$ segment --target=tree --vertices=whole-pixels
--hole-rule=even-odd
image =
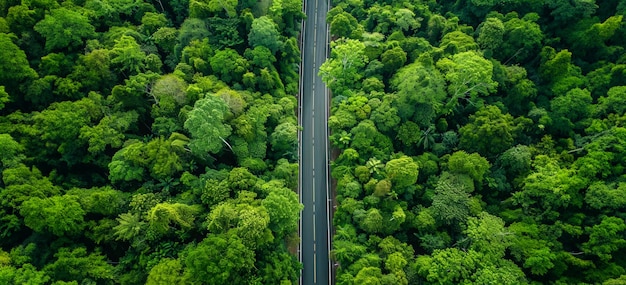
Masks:
[[[214,284],[243,284],[248,283],[248,279],[255,262],[255,256],[254,251],[244,245],[239,237],[233,234],[224,234],[220,235],[210,234],[196,246],[191,248],[185,258],[185,278],[199,283]]]
[[[572,63],[572,53],[566,49],[561,50],[557,53],[552,47],[546,46],[541,50],[541,57],[542,63],[539,70],[540,74],[545,81],[549,83],[550,89],[554,95],[558,96],[563,94],[574,88],[583,86],[585,82],[580,67],[579,67]]]
[[[141,27],[145,34],[150,35],[154,34],[158,29],[166,27],[167,23],[167,19],[165,14],[151,12],[147,12],[142,16],[141,21],[142,25]]]
[[[56,280],[70,281],[75,280],[83,282],[99,282],[104,283],[113,282],[114,278],[114,267],[105,260],[106,257],[97,252],[88,253],[85,247],[77,247],[73,249],[64,247],[54,254],[56,260],[45,266],[43,270]]]
[[[288,252],[284,246],[268,251],[265,251],[260,254],[256,264],[259,269],[256,274],[261,280],[262,284],[293,284],[298,282],[298,280],[302,266],[298,261],[296,257]]]
[[[381,63],[383,63],[386,74],[390,75],[394,74],[397,70],[403,66],[407,60],[407,56],[406,52],[401,49],[403,48],[397,47],[388,50],[381,54]]]
[[[378,104],[372,111],[370,115],[370,119],[374,122],[379,130],[386,133],[396,128],[396,126],[400,123],[401,119],[397,114],[397,110],[392,104],[395,98],[391,95],[385,95],[383,99],[382,103]]]
[[[119,240],[131,241],[145,231],[146,227],[146,224],[138,214],[124,213],[119,215],[116,219],[119,224],[113,228],[116,239]]]
[[[131,112],[116,113],[102,118],[97,126],[83,126],[80,130],[79,138],[88,141],[88,151],[92,153],[99,153],[104,151],[107,146],[114,148],[117,148],[121,147],[125,137],[124,133],[129,130],[131,126],[138,120],[138,114],[132,110]]]
[[[552,112],[554,113],[556,120],[560,117],[565,118],[572,123],[578,122],[580,120],[587,118],[591,112],[593,99],[589,91],[583,89],[575,88],[562,95],[558,96],[551,100],[550,104]]]
[[[90,23],[87,17],[73,10],[62,7],[56,9],[50,10],[50,14],[47,14],[44,19],[39,22],[34,26],[34,30],[41,34],[46,40],[45,48],[49,52],[55,50],[67,49],[72,50],[82,47],[84,44],[84,40],[96,37],[95,29]]]
[[[78,196],[65,195],[63,196],[55,196],[48,198],[44,198],[34,197],[24,202],[20,208],[20,213],[24,218],[24,223],[32,229],[38,232],[48,231],[57,236],[72,236],[78,234],[85,226],[84,220],[85,212],[78,201]]]
[[[476,217],[469,217],[467,221],[467,228],[464,232],[470,240],[470,249],[483,253],[487,257],[491,260],[498,260],[504,257],[506,249],[511,245],[511,241],[515,238],[513,233],[506,228],[503,220],[486,212],[482,212]]]
[[[626,95],[626,86],[617,86],[610,88],[605,96],[598,98],[598,103],[595,109],[597,113],[602,115],[606,114],[615,113],[619,115],[623,115],[626,111],[625,105]]]
[[[446,97],[444,76],[431,64],[418,61],[401,68],[391,80],[391,85],[397,92],[398,99],[396,102],[398,110],[398,115],[404,120],[409,120],[415,122],[422,128],[427,128],[439,113]]]
[[[270,219],[269,228],[275,232],[278,237],[287,235],[296,231],[298,225],[299,213],[303,208],[303,205],[299,203],[297,194],[292,190],[285,188],[277,188],[271,190],[271,191],[266,198],[262,200],[262,204],[268,211]]]
[[[481,184],[484,177],[490,168],[490,164],[487,160],[476,153],[469,154],[463,151],[457,151],[450,156],[448,160],[448,168],[451,173],[468,175],[469,177],[473,179],[476,183]]]
[[[241,238],[241,242],[248,248],[255,249],[260,247],[273,240],[273,236],[269,229],[270,217],[265,206],[255,207],[246,205],[240,207],[238,214],[239,217],[237,227],[235,231],[237,235]]]
[[[0,86],[0,110],[4,109],[6,103],[10,102],[10,96],[5,90],[5,86]]]
[[[74,66],[72,73],[68,77],[73,80],[81,83],[84,90],[110,90],[118,81],[117,75],[111,68],[111,51],[104,49],[97,49],[83,55],[79,55],[78,61]]]
[[[250,32],[248,35],[248,41],[250,45],[254,48],[259,46],[263,46],[267,48],[274,54],[282,48],[282,42],[280,38],[280,34],[278,30],[277,31],[277,26],[271,18],[266,16],[262,16],[254,19],[251,26]]]
[[[132,36],[124,35],[115,41],[115,45],[111,50],[111,63],[118,68],[121,72],[127,76],[138,74],[145,68],[144,60],[146,59],[146,54],[142,51],[140,46]],[[124,73],[128,71],[128,74]]]
[[[598,6],[595,2],[595,0],[591,1],[577,0],[571,1],[555,0],[557,1],[549,2],[547,6],[551,9],[550,14],[554,19],[554,24],[559,26],[564,27],[573,21],[577,19],[582,19],[590,17],[596,10]]]
[[[319,73],[322,79],[335,94],[340,95],[347,90],[353,88],[358,87],[358,83],[362,76],[363,70],[368,60],[364,53],[365,46],[361,41],[350,39],[342,39],[344,40],[334,41],[332,45],[330,58],[321,65]]]
[[[18,47],[13,41],[17,39],[14,35],[10,34],[0,33],[0,46],[3,46],[0,50],[0,59],[3,63],[0,67],[0,86],[4,86],[11,90],[9,87],[14,87],[17,82],[21,82],[22,80],[36,78],[38,74],[29,65],[25,52]]]
[[[585,193],[585,202],[592,208],[600,210],[617,210],[624,207],[626,203],[626,183],[620,183],[617,185],[608,184],[601,182],[597,182],[589,186],[589,187]]]
[[[165,234],[170,231],[173,225],[177,225],[183,230],[187,230],[193,227],[194,225],[195,216],[199,213],[199,208],[195,206],[192,206],[180,203],[159,203],[153,207],[147,214],[147,220],[150,231],[151,230],[158,234]]]
[[[225,49],[217,51],[214,56],[210,60],[210,65],[213,71],[219,74],[222,80],[227,83],[236,82],[240,81],[243,75],[248,69],[249,62],[234,50],[229,48],[225,48]]]
[[[465,221],[470,215],[473,207],[471,198],[469,194],[473,188],[473,185],[464,184],[461,180],[455,180],[453,176],[449,175],[447,180],[440,178],[435,189],[435,193],[432,199],[432,204],[429,209],[435,219],[446,225],[457,226]]]
[[[199,18],[206,18],[209,14],[200,10],[203,9],[208,9],[208,12],[219,14],[225,14],[229,17],[235,17],[237,14],[236,7],[239,1],[233,0],[224,1],[216,0],[190,0],[190,17]]]
[[[512,198],[514,203],[518,204],[528,214],[532,213],[538,217],[548,220],[556,220],[560,214],[554,210],[572,207],[578,208],[582,206],[583,198],[580,191],[586,187],[588,182],[584,178],[577,175],[574,169],[561,167],[557,161],[544,155],[538,155],[533,164],[535,170],[524,179],[523,190],[515,193]]]
[[[218,153],[226,143],[225,139],[231,134],[231,127],[223,122],[228,113],[227,105],[222,98],[215,96],[211,94],[207,94],[205,98],[196,101],[193,109],[189,112],[188,117],[183,126],[191,133],[192,139],[189,145],[192,152],[196,155],[203,157],[210,153]]]
[[[24,147],[17,142],[8,134],[0,134],[0,170],[2,170],[15,166],[21,161],[23,157],[22,152],[24,151]]]
[[[396,19],[396,25],[399,26],[402,31],[409,32],[414,30],[420,27],[423,19],[420,17],[416,17],[415,13],[408,9],[403,8],[397,10],[394,15]]]
[[[40,285],[49,284],[50,278],[44,271],[38,271],[36,267],[29,263],[27,263],[16,269],[14,266],[0,265],[0,281],[4,284],[25,284]]]
[[[345,12],[342,12],[338,14],[331,17],[327,18],[327,21],[330,25],[330,34],[336,37],[341,38],[360,39],[363,32],[363,28],[358,22],[356,18],[350,14]]]
[[[189,281],[183,277],[183,268],[181,263],[179,259],[174,259],[166,258],[161,260],[158,264],[153,267],[150,271],[147,278],[146,285],[160,285],[165,284],[180,285],[185,284]]]
[[[606,261],[612,260],[613,255],[611,254],[626,246],[626,241],[623,234],[626,229],[626,225],[623,219],[616,217],[603,217],[601,223],[585,229],[589,234],[589,241],[582,244],[583,250],[587,253],[597,255],[601,260]]]
[[[500,155],[497,160],[496,164],[504,168],[507,174],[510,178],[514,178],[527,173],[531,167],[532,156],[531,151],[529,147],[524,145],[517,145],[507,150]]]
[[[374,157],[384,157],[390,153],[393,148],[391,140],[386,136],[378,132],[373,122],[369,120],[363,120],[355,127],[351,129],[351,131],[353,138],[350,145],[353,148],[360,154],[360,158],[364,160]]]
[[[496,106],[490,105],[479,110],[474,115],[470,115],[470,122],[459,129],[460,138],[459,147],[471,152],[477,152],[483,156],[488,157],[492,157],[510,148],[513,143],[516,130],[511,114],[503,114],[501,110]]]
[[[505,28],[503,23],[500,19],[491,17],[488,18],[479,26],[477,31],[478,33],[477,43],[482,49],[490,51],[492,53],[502,45]]]
[[[232,18],[227,18],[214,16],[207,19],[207,26],[212,28],[208,30],[209,34],[209,41],[212,46],[219,50],[220,50],[226,47],[234,48],[244,42],[244,40],[241,36],[239,30],[240,25],[242,25],[240,18],[236,17]]]
[[[448,93],[450,97],[449,101],[444,106],[444,112],[452,112],[458,104],[459,99],[467,99],[470,103],[474,103],[478,95],[486,96],[496,91],[498,83],[492,79],[493,73],[493,64],[474,51],[468,51],[455,54],[450,58],[445,58],[438,61],[437,66],[445,75],[445,77],[448,82]]]
[[[460,31],[453,31],[444,35],[441,40],[440,47],[445,54],[453,55],[465,52],[477,50],[478,46],[472,37],[467,34]]]
[[[381,284],[381,280],[383,277],[382,273],[380,268],[372,267],[364,267],[357,273],[354,279],[354,284],[366,284],[368,285]]]
[[[252,64],[260,69],[267,68],[271,69],[276,61],[276,57],[275,57],[270,49],[262,45],[258,45],[252,49],[247,49],[244,54],[245,56]]]
[[[145,146],[143,143],[136,141],[127,141],[125,147],[116,152],[113,156],[111,161],[108,165],[109,171],[109,178],[113,184],[122,181],[133,181],[131,180],[141,181],[146,173],[145,168],[148,163],[147,158],[143,154]]]
[[[416,259],[416,265],[419,275],[423,277],[429,282],[444,284],[453,284],[462,283],[463,280],[469,279],[473,272],[477,270],[478,265],[481,261],[481,255],[477,252],[473,250],[463,251],[456,248],[448,248],[440,250],[435,250],[431,256],[424,255],[420,256]]]
[[[177,38],[177,43],[174,48],[174,51],[179,59],[184,48],[190,44],[194,40],[201,40],[207,38],[210,33],[208,29],[207,25],[203,20],[196,18],[187,18],[182,24],[179,30]]]
[[[544,37],[540,26],[534,21],[540,17],[536,13],[531,13],[526,15],[521,19],[517,17],[510,18],[508,21],[504,22],[504,26],[505,30],[503,39],[505,39],[499,49],[494,50],[494,57],[503,62],[508,62],[523,63],[527,62],[537,55]]]
[[[407,156],[401,156],[401,157],[388,161],[385,165],[385,171],[386,175],[390,180],[394,186],[398,194],[402,194],[402,188],[410,186],[416,183],[418,175],[418,164],[413,161],[413,159]]]
[[[0,188],[0,198],[2,198],[0,204],[4,207],[12,208],[18,211],[24,202],[32,198],[37,198],[44,199],[48,197],[60,194],[60,188],[52,183],[47,177],[43,176],[41,172],[37,168],[33,166],[32,169],[23,164],[19,164],[13,167],[4,169],[2,172],[2,180],[4,184],[4,188]],[[41,223],[36,221],[34,222]]]
[[[415,123],[411,121],[407,121],[400,125],[396,138],[400,140],[402,144],[408,147],[416,146],[421,136],[421,131],[419,126]]]
[[[277,155],[281,156],[285,156],[293,161],[297,157],[298,141],[298,126],[290,122],[286,122],[277,126],[273,133],[270,136],[270,144],[272,145],[272,149]]]

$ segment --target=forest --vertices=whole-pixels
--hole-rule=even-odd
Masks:
[[[459,0],[455,1],[415,0],[333,0],[327,19],[332,37],[330,58],[320,67],[320,75],[332,92],[332,111],[328,122],[336,154],[330,170],[337,184],[332,257],[337,269],[336,284],[626,284],[626,154],[626,26],[623,20],[626,2],[614,0]]]
[[[300,0],[0,0],[0,284],[296,284],[302,268],[294,253],[301,205],[298,201],[298,127],[297,109],[300,22],[305,18]],[[625,2],[617,0],[379,0],[333,0],[327,19],[332,37],[330,58],[320,68],[320,75],[333,93],[329,125],[335,156],[330,168],[336,187],[332,258],[338,284],[626,284],[626,210],[626,48]]]
[[[297,195],[298,151],[298,123],[296,115],[300,54],[297,37],[303,17],[301,0],[250,1],[246,0],[0,0],[0,284],[82,284],[297,284],[301,266],[293,252],[299,240],[297,230],[301,206]]]

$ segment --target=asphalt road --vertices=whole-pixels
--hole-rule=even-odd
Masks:
[[[300,259],[303,264],[300,285],[323,284],[332,284],[331,277],[331,263],[329,259],[330,243],[330,227],[328,209],[329,178],[328,173],[328,130],[327,126],[328,110],[328,90],[318,75],[319,67],[325,60],[328,54],[328,28],[326,22],[326,14],[328,10],[328,0],[304,0],[304,8],[307,18],[304,22],[302,31],[302,58],[300,78],[300,121],[302,128],[300,135],[300,199],[304,206],[301,216],[300,223],[301,242],[300,247]]]

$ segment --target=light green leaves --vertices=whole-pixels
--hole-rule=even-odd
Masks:
[[[65,195],[63,196],[55,196],[48,198],[41,198],[35,197],[24,202],[20,208],[20,214],[24,217],[24,221],[27,226],[38,232],[48,231],[58,236],[78,234],[85,227],[84,220],[85,212],[79,203],[77,196],[71,196]]]
[[[87,17],[76,11],[62,7],[60,8],[51,10],[49,14],[42,20],[34,26],[35,31],[39,32],[46,40],[45,48],[49,51],[57,50],[65,48],[75,49],[83,45],[83,40],[96,37],[95,29],[90,23]]]
[[[183,125],[191,134],[192,138],[189,147],[194,154],[204,158],[209,154],[219,153],[226,144],[225,140],[231,133],[231,126],[224,123],[226,117],[228,113],[228,107],[222,98],[214,96],[209,94],[203,99],[198,100],[195,104],[193,110],[189,112],[188,118]]]
[[[254,47],[263,46],[267,48],[274,54],[282,47],[282,42],[280,38],[280,32],[278,31],[276,23],[270,18],[266,16],[261,16],[261,17],[254,19],[251,25],[251,29],[248,35],[248,40],[251,46]]]

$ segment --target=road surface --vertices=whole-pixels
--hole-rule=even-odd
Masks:
[[[328,50],[328,29],[326,23],[326,14],[328,10],[328,0],[304,0],[304,8],[307,18],[303,23],[302,36],[302,58],[300,78],[300,122],[302,129],[300,136],[300,197],[305,209],[301,212],[300,227],[301,240],[300,249],[300,259],[303,264],[300,285],[323,284],[332,284],[329,255],[330,229],[328,210],[329,179],[328,174],[328,130],[327,126],[328,110],[328,91],[318,75],[319,67],[327,58]]]

